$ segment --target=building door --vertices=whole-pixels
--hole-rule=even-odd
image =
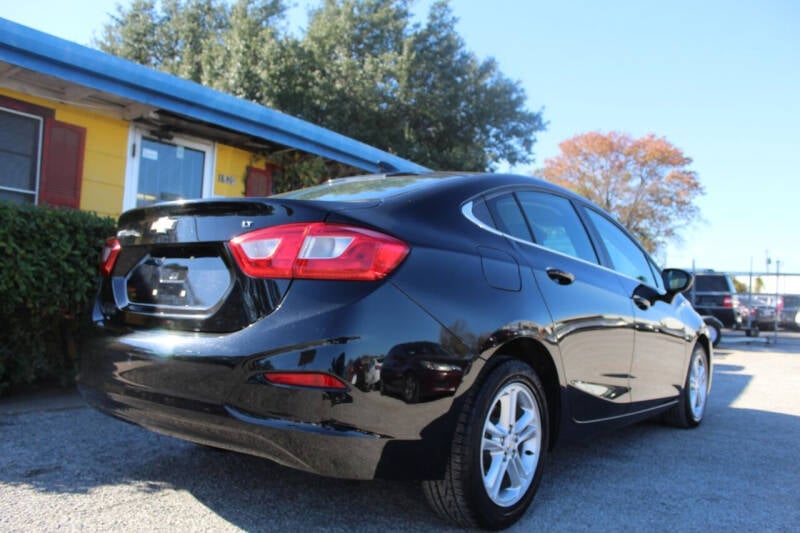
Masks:
[[[210,197],[212,193],[213,145],[182,138],[159,139],[151,136],[145,131],[135,131],[134,142],[130,154],[123,209],[147,206],[158,202],[184,200]]]

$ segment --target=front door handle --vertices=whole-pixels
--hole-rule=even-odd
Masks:
[[[575,278],[573,274],[559,269],[553,268],[547,268],[546,272],[549,278],[555,281],[561,285],[568,285],[574,282]]]

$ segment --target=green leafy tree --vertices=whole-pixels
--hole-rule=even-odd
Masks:
[[[747,293],[748,291],[748,285],[745,283],[734,277],[732,279],[736,293]]]
[[[754,287],[753,289],[755,293],[760,293],[764,290],[765,284],[764,280],[763,280],[760,276],[755,279],[754,283]]]
[[[279,29],[287,8],[281,0],[241,0],[231,3],[220,0],[163,0],[157,4],[151,0],[135,0],[129,7],[117,5],[117,12],[104,27],[95,45],[103,51],[245,98],[257,101],[263,97],[263,91],[258,88],[268,77],[269,59],[275,51],[280,34]]]
[[[161,18],[153,0],[133,0],[129,8],[125,8],[118,3],[116,14],[110,16],[111,20],[103,27],[100,37],[95,40],[95,44],[103,51],[154,68],[162,68],[160,36],[157,31],[159,22]]]
[[[704,192],[695,172],[688,168],[693,161],[665,139],[651,134],[637,140],[624,133],[613,132],[607,133],[591,132],[570,138],[559,145],[561,153],[545,161],[544,168],[538,171],[543,177],[587,197],[616,216],[619,221],[638,237],[649,251],[654,252],[676,236],[680,228],[699,217],[699,210],[694,201]]]
[[[95,43],[100,49],[269,106],[436,169],[491,170],[501,161],[517,164],[531,162],[536,133],[544,129],[541,113],[526,109],[526,94],[519,84],[505,77],[493,59],[480,60],[467,50],[455,27],[457,21],[445,0],[435,2],[423,24],[414,23],[409,8],[410,0],[326,0],[310,13],[308,28],[297,37],[283,29],[286,6],[281,0],[239,0],[231,4],[220,0],[136,0],[127,8],[120,6]],[[304,169],[319,169],[319,163],[310,164],[305,158],[281,158],[302,161]],[[328,175],[342,173],[341,166],[326,165]]]

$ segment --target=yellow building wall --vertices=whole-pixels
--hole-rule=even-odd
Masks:
[[[56,120],[80,126],[86,129],[86,139],[81,190],[80,208],[103,215],[117,217],[122,209],[129,122],[105,116],[83,108],[0,88],[0,94],[8,97],[49,108],[54,109]]]
[[[214,196],[241,197],[245,195],[246,186],[245,179],[248,166],[257,166],[263,168],[265,159],[250,152],[221,144],[217,144],[216,157],[216,166],[214,174]]]
[[[55,119],[86,128],[86,138],[80,204],[81,209],[116,218],[122,211],[127,160],[128,140],[130,122],[102,115],[83,108],[0,88],[1,95],[55,110]],[[248,166],[264,166],[265,158],[247,151],[217,143],[216,147],[213,192],[214,196],[241,197],[245,195],[245,179]]]

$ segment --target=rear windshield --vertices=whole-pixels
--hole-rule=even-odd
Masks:
[[[273,196],[279,198],[344,202],[366,202],[379,200],[425,187],[430,183],[441,180],[441,178],[431,177],[405,176],[392,176],[375,175],[331,180],[320,185],[280,194]]]
[[[800,295],[784,295],[783,297],[784,307],[796,307],[800,306]]]
[[[725,275],[696,275],[695,285],[696,291],[707,292],[731,292],[731,288]]]

